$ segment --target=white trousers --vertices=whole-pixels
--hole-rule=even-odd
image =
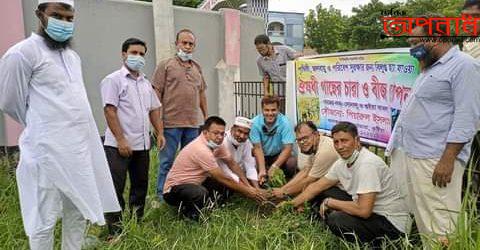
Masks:
[[[410,212],[414,214],[417,227],[420,233],[431,236],[445,236],[454,232],[461,207],[461,194],[464,165],[460,161],[456,160],[454,164],[454,169],[451,180],[446,187],[442,188],[433,185],[432,180],[434,169],[439,159],[415,159],[408,156],[401,150],[396,149],[392,152],[391,159],[391,169],[400,186],[401,193],[406,196]]]
[[[257,172],[255,166],[248,166],[245,168],[244,164],[239,164],[241,168],[245,173],[248,180],[254,181],[258,181]],[[219,165],[226,175],[228,176],[236,182],[238,183],[240,180],[238,176],[228,167],[228,165],[221,161],[217,161]]]
[[[84,239],[86,225],[86,221],[80,212],[69,199],[57,189],[53,187],[39,187],[39,205],[38,210],[39,222],[35,231],[29,238],[30,248],[33,250],[50,250],[54,249],[54,230],[57,220],[62,216],[62,250],[80,250]]]

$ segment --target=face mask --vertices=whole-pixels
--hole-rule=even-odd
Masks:
[[[429,50],[428,51],[424,44],[423,44],[416,47],[410,49],[410,55],[414,57],[418,60],[422,62],[423,65],[422,68],[426,68],[434,64],[438,59],[432,55],[431,51],[434,47],[438,45],[438,44],[435,45]]]
[[[421,60],[425,59],[429,53],[426,48],[424,44],[422,44],[420,45],[410,49],[410,55],[420,61]]]
[[[207,142],[207,146],[212,150],[214,150],[218,148],[219,147],[221,146],[218,144],[217,144],[211,140],[208,140]]]
[[[46,28],[45,31],[49,36],[49,37],[58,42],[63,42],[69,39],[73,36],[74,27],[74,23],[60,20],[57,19],[52,17],[48,17],[48,23]]]
[[[232,136],[228,137],[227,137],[230,143],[231,143],[235,146],[237,147],[243,144],[244,143],[239,142]]]
[[[131,70],[136,71],[141,71],[142,69],[145,65],[145,60],[143,56],[137,55],[128,55],[128,56],[125,62],[126,66]]]
[[[358,157],[360,152],[359,152],[356,148],[350,157],[346,159],[341,159],[343,160],[345,164],[350,165],[354,163]]]
[[[188,53],[188,54],[183,51],[184,50],[179,49],[177,53],[177,55],[181,60],[185,62],[191,60],[192,60],[192,53]]]

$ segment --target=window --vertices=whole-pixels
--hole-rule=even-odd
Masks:
[[[291,25],[293,26],[292,30],[293,28],[292,34],[293,32],[292,36],[296,38],[303,38],[304,36],[304,31],[302,25]]]

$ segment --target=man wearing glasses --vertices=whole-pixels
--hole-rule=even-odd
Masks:
[[[298,156],[300,172],[290,181],[282,187],[273,189],[273,194],[276,201],[283,200],[290,196],[299,194],[301,192],[309,185],[324,176],[328,171],[334,162],[338,159],[338,155],[335,150],[332,139],[319,133],[315,124],[312,121],[300,122],[295,128],[296,140],[301,152]]]
[[[163,197],[168,204],[179,208],[183,216],[192,220],[198,221],[201,213],[201,209],[205,206],[208,200],[214,198],[219,192],[221,196],[230,190],[235,191],[258,202],[262,202],[266,200],[266,192],[250,186],[244,172],[241,169],[239,165],[235,162],[226,146],[222,145],[225,135],[225,122],[221,117],[213,116],[207,119],[202,129],[202,133],[182,150],[178,154],[168,175],[165,183]],[[224,162],[236,175],[240,177],[240,181],[236,182],[219,167],[218,161]]]
[[[259,173],[258,174],[259,184],[262,185],[266,180],[268,169],[268,176],[272,176],[273,172],[278,168],[282,169],[287,179],[291,179],[295,175],[297,168],[296,163],[296,159],[292,154],[292,150],[295,139],[293,128],[287,117],[279,112],[279,100],[277,97],[267,96],[262,99],[262,114],[258,115],[253,119],[253,123],[250,135],[250,140],[254,146],[254,154],[257,164]]]

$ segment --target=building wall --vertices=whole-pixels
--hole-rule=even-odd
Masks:
[[[0,30],[2,31],[2,35],[0,35],[0,57],[13,45],[24,38],[23,15],[21,11],[22,9],[22,0],[10,0],[2,4],[2,8],[3,12],[0,16]],[[0,145],[4,145],[9,146],[16,145],[16,141],[18,140],[18,135],[21,130],[21,126],[8,116],[4,115],[0,112]]]
[[[263,79],[260,75],[256,64],[256,60],[258,56],[258,52],[257,52],[254,44],[254,40],[257,35],[264,33],[264,22],[263,18],[257,17],[253,17],[247,14],[242,13],[240,21],[241,21],[241,30],[240,45],[241,43],[240,66],[241,71],[240,74],[240,79],[243,81],[260,81]]]
[[[105,123],[101,103],[99,84],[105,76],[121,67],[121,43],[129,37],[137,37],[146,41],[148,49],[146,59],[145,74],[151,79],[156,63],[155,52],[152,3],[124,0],[76,0],[75,34],[74,47],[82,59],[83,73],[86,87],[95,118],[101,134],[103,134]],[[220,60],[224,58],[225,46],[225,32],[223,12],[214,12],[174,6],[174,23],[176,32],[182,28],[191,28],[198,38],[198,43],[194,57],[201,64],[206,81],[208,85],[207,95],[210,114],[218,114],[218,76],[215,67]],[[241,14],[241,35],[240,80],[258,80],[258,71],[255,64],[257,53],[253,44],[254,37],[264,31],[264,19]],[[38,21],[34,14],[37,4],[37,0],[21,0],[23,4],[23,15],[25,35],[29,36],[31,32],[37,29]],[[8,22],[7,8],[1,8],[0,13],[4,24],[12,25]],[[5,135],[0,132],[0,145],[4,145]],[[3,120],[0,124],[0,131],[5,126]]]
[[[147,77],[151,76],[155,67],[155,55],[153,25],[153,14],[151,4],[142,2],[114,1],[83,0],[81,1],[75,1],[75,8],[76,12],[75,25],[74,48],[81,58],[85,85],[94,115],[101,134],[104,134],[105,122],[103,114],[99,84],[104,77],[114,71],[120,68],[122,64],[121,59],[121,44],[127,39],[131,37],[136,37],[144,40],[147,44],[146,65],[144,71]],[[29,36],[32,31],[37,29],[38,21],[34,13],[38,1],[23,0],[24,8],[23,7],[26,35]]]
[[[247,13],[248,13],[252,15],[261,17],[265,20],[267,18],[268,12],[268,5],[269,1],[267,0],[247,0]]]
[[[278,12],[270,11],[268,15],[268,24],[274,22],[278,22],[284,25],[284,36],[274,35],[270,36],[272,42],[280,42],[293,48],[298,51],[303,51],[304,45],[304,14],[300,13]]]

